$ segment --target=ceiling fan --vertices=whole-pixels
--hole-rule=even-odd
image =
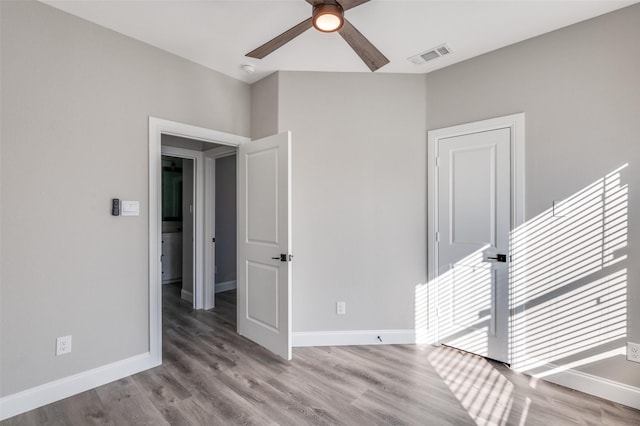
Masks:
[[[385,56],[344,17],[344,12],[369,1],[370,0],[306,0],[313,8],[311,17],[303,21],[252,51],[246,54],[247,57],[262,59],[271,53],[312,27],[323,32],[332,32],[337,31],[369,68],[371,71],[375,71],[390,62]]]

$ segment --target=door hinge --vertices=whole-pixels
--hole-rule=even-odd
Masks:
[[[436,157],[435,161],[436,163],[436,167],[439,167],[440,165],[440,157]]]
[[[212,243],[215,243],[216,242],[216,238],[214,236],[212,239]]]
[[[435,240],[438,244],[440,241],[440,234],[437,230],[435,233]]]

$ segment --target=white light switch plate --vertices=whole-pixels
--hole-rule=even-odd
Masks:
[[[124,200],[121,202],[122,208],[121,216],[139,216],[139,201],[128,201]]]

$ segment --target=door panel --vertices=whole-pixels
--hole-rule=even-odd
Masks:
[[[495,168],[493,158],[495,158],[495,146],[485,146],[480,148],[466,149],[458,149],[450,151],[451,177],[450,222],[451,230],[451,239],[454,244],[481,244],[489,240],[495,245],[495,240],[492,230],[495,195],[492,190],[495,180]],[[482,223],[486,226],[477,226]]]
[[[507,363],[508,273],[508,263],[492,259],[499,253],[508,255],[508,245],[510,226],[510,196],[511,190],[510,167],[510,129],[505,128],[440,139],[437,148],[439,163],[437,170],[437,225],[439,240],[437,244],[439,308],[439,339],[441,343]]]
[[[274,146],[260,151],[247,153],[245,158],[247,174],[247,238],[249,242],[278,246],[278,174],[280,166],[278,160],[279,146]]]
[[[246,295],[247,315],[247,319],[255,322],[276,332],[278,331],[278,293],[279,267],[247,261],[247,290]]]
[[[238,153],[238,332],[286,359],[291,359],[291,264],[289,255],[291,251],[291,186],[290,133],[284,133],[240,145]],[[280,260],[283,253],[284,261]]]

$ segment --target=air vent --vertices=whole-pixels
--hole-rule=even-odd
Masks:
[[[419,65],[448,54],[451,53],[451,49],[445,44],[444,44],[420,53],[408,58],[408,60],[415,64]]]

